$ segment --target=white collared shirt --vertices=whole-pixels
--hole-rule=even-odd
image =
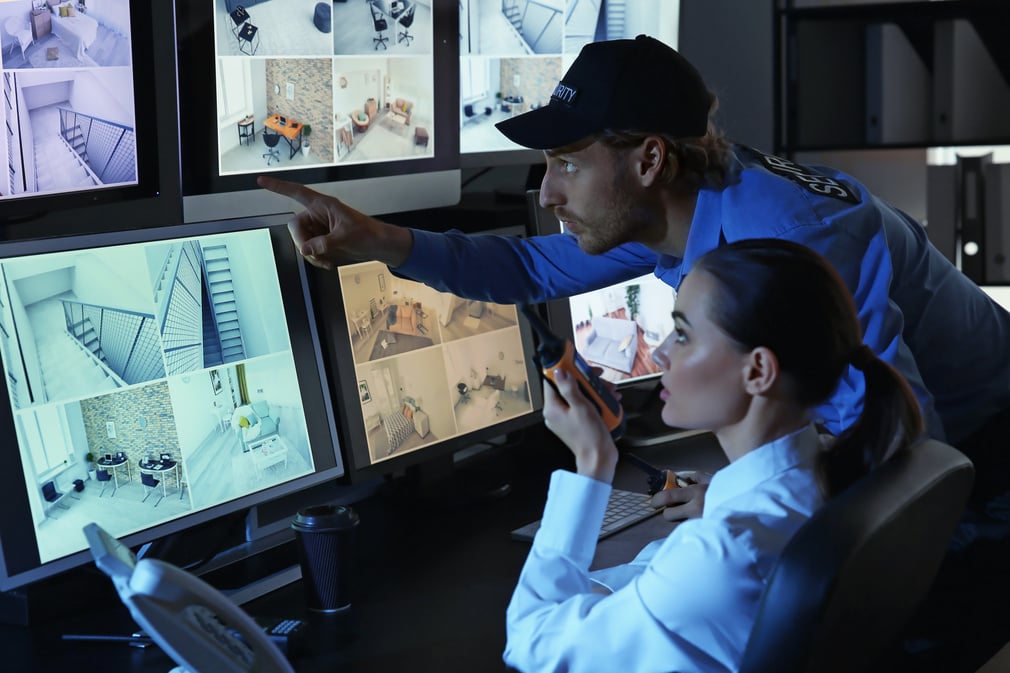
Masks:
[[[632,563],[608,573],[588,572],[611,486],[561,469],[553,473],[543,517],[507,612],[506,663],[522,671],[615,671],[619,673],[737,670],[767,577],[787,541],[824,501],[815,478],[815,462],[822,445],[812,425],[753,450],[715,474],[707,491],[703,516],[677,525],[667,538],[648,545]],[[616,590],[610,596],[591,592],[594,574]]]

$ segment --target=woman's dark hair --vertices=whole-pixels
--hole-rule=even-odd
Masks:
[[[863,408],[859,418],[824,452],[819,466],[821,483],[828,495],[833,496],[897,451],[909,446],[923,431],[918,403],[903,377],[862,342],[862,331],[853,300],[840,276],[820,254],[798,243],[777,239],[749,239],[721,246],[699,258],[693,270],[703,270],[715,280],[715,295],[710,302],[709,318],[745,352],[762,345],[775,353],[783,376],[798,403],[810,407],[829,399],[850,364],[863,372],[866,381]]]

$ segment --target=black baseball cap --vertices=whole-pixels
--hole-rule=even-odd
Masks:
[[[605,130],[666,133],[675,138],[701,137],[707,132],[711,96],[698,71],[676,50],[649,36],[640,35],[635,38],[587,43],[552,93],[549,104],[497,123],[497,128],[513,142],[534,149],[553,149],[566,146]]]

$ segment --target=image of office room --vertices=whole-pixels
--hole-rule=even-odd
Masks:
[[[667,0],[568,0],[564,24],[564,51],[567,56],[575,57],[586,43],[590,42],[619,39],[632,39],[640,34],[648,34],[672,46],[677,46],[679,26],[679,3],[672,3]]]
[[[561,54],[563,45],[562,36],[564,25],[565,0],[460,0],[460,54],[513,55]]]
[[[129,67],[82,69],[41,69],[5,73],[8,104],[5,109],[8,166],[0,194],[25,194],[84,190],[106,185],[137,183],[137,175],[132,80]]]
[[[359,0],[338,0],[332,3],[333,25],[333,50],[336,55],[354,55],[373,54],[377,51],[403,55],[430,54],[432,50],[431,0],[367,0],[363,3]]]
[[[17,408],[93,395],[161,378],[166,374],[151,295],[143,251],[134,245],[86,252],[71,252],[9,260],[0,267],[6,294],[2,309],[5,329],[0,337],[13,404]]]
[[[165,371],[169,376],[243,360],[290,349],[272,247],[268,231],[255,231],[207,237],[199,241],[192,240],[149,245],[146,252],[158,327],[164,349]]]
[[[64,2],[31,0],[9,0],[0,4],[0,25],[2,29],[3,69],[54,68],[128,66],[132,63],[129,0],[69,0]]]
[[[516,326],[517,322],[517,313],[514,305],[496,304],[488,301],[464,299],[453,295],[445,295],[444,303],[440,308],[439,326],[446,342]]]
[[[330,56],[333,51],[331,2],[320,2],[316,0],[216,0],[215,12],[217,55],[226,56]]]
[[[353,163],[433,155],[432,121],[433,117],[433,63],[430,55],[416,58],[397,58],[367,57],[335,59],[336,81],[333,104],[336,133],[337,162]]]
[[[333,66],[331,58],[242,59],[217,58],[218,90],[223,92],[218,109],[218,142],[221,174],[258,173],[268,170],[282,171],[328,164],[334,162],[333,87]]]
[[[461,57],[460,68],[460,100],[462,107],[460,114],[460,152],[472,152],[517,149],[521,147],[508,139],[495,127],[495,123],[549,103],[552,92],[563,74],[561,57],[498,58],[479,56]]]
[[[441,343],[442,339],[438,323],[446,296],[423,284],[394,276],[384,264],[371,262],[342,267],[339,276],[349,332],[355,362],[365,362],[393,356],[428,347]]]
[[[569,302],[575,332],[575,347],[586,361],[603,369],[602,377],[612,382],[649,375],[661,371],[652,358],[653,351],[674,329],[672,314],[675,301],[675,290],[649,274],[631,282],[572,297]]]
[[[445,348],[446,367],[454,401],[453,408],[459,432],[468,432],[530,410],[531,404],[519,328],[501,330],[448,344]]]
[[[358,390],[371,460],[376,462],[395,455],[402,455],[457,433],[447,381],[446,365],[440,348],[415,352],[358,367]]]
[[[78,401],[42,406],[18,413],[15,417],[34,520],[43,562],[81,548],[83,525],[95,521],[115,535],[125,535],[192,510],[182,452],[179,447],[176,418],[165,381],[160,381]]]
[[[282,353],[253,359],[240,364],[191,373],[167,380],[176,416],[187,420],[178,427],[178,442],[185,461],[186,480],[194,506],[200,508],[228,500],[281,483],[310,472],[313,466],[308,440],[304,410],[298,402],[301,398],[291,353]]]

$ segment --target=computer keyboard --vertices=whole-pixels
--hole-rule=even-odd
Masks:
[[[652,516],[660,512],[662,508],[654,508],[651,504],[651,495],[624,490],[612,489],[598,539],[602,539]],[[532,541],[534,536],[540,525],[538,520],[511,531],[511,538],[522,541]]]

